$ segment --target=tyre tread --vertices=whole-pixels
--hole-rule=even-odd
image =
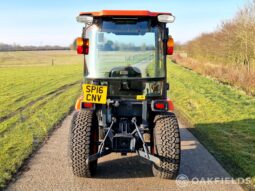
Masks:
[[[154,138],[157,157],[159,157],[161,161],[160,166],[153,164],[153,172],[154,176],[159,177],[165,179],[174,179],[178,174],[180,163],[180,155],[181,151],[180,144],[180,135],[178,123],[176,116],[172,113],[166,113],[162,114],[159,114],[155,116],[154,121],[155,125],[154,130]]]

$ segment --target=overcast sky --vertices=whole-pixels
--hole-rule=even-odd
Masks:
[[[176,17],[176,22],[170,25],[170,32],[177,42],[185,42],[197,36],[203,32],[209,32],[215,30],[220,25],[222,20],[227,20],[232,18],[235,14],[248,0],[160,0],[79,0],[43,0],[39,1],[35,0],[8,0],[10,1],[1,0],[0,5],[0,43],[16,44],[25,45],[59,45],[66,46],[70,44],[76,37],[80,36],[82,25],[76,22],[75,17],[82,11],[96,11],[106,9],[129,9],[138,10],[136,9],[155,11],[172,12]]]

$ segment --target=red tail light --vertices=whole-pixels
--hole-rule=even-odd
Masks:
[[[77,53],[79,54],[83,54],[84,50],[83,46],[77,46]]]
[[[90,108],[91,110],[94,106],[94,104],[92,103],[83,102],[82,104],[82,108],[86,109]]]
[[[172,37],[171,36],[168,40],[167,45],[167,55],[173,55],[174,51],[174,41]]]
[[[76,43],[77,49],[77,53],[80,54],[85,54],[85,55],[89,54],[89,39],[77,38]]]
[[[152,101],[151,108],[152,106],[152,111],[167,111],[168,109],[168,105],[166,101],[164,100],[154,100],[156,101]]]
[[[166,104],[162,102],[162,104],[160,101],[159,103],[155,103],[154,107],[156,108],[154,109],[163,110],[166,108]]]
[[[173,55],[174,51],[174,47],[168,47],[167,50],[167,55]]]
[[[172,112],[174,111],[174,107],[173,103],[170,99],[168,100],[158,100],[152,101],[151,105],[152,111],[168,111]]]

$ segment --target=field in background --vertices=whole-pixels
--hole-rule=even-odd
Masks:
[[[171,84],[171,89],[170,96],[178,110],[194,126],[191,130],[207,148],[234,177],[252,177],[255,185],[255,102],[255,98],[248,96],[244,93],[235,89],[232,87],[212,80],[175,64],[169,64],[168,77]]]
[[[77,64],[82,62],[82,56],[77,56],[77,54],[73,51],[19,51],[17,52],[0,52],[0,68],[3,67],[7,67],[36,66],[43,66],[58,65],[62,65]]]
[[[76,98],[80,95],[80,83],[82,80],[82,56],[78,56],[75,52],[69,51],[42,51],[38,52],[8,52],[0,53],[0,106],[0,187],[1,189],[21,165],[24,159],[26,159],[39,144],[44,141],[51,129],[63,119],[73,106]]]
[[[82,56],[78,56],[75,52],[65,51],[54,51],[50,52],[13,52],[6,54],[0,53],[0,81],[1,79],[0,106],[0,188],[4,186],[6,182],[11,179],[11,175],[20,167],[24,159],[26,159],[39,144],[43,142],[52,128],[62,120],[70,110],[74,104],[76,99],[80,93],[80,88],[79,84],[82,79]],[[192,131],[231,174],[237,177],[244,177],[248,176],[255,177],[255,106],[255,98],[250,97],[239,91],[229,86],[217,82],[174,64],[169,64],[169,68],[168,73],[171,84],[171,91],[170,95],[178,109],[195,127]],[[133,60],[142,60],[137,57]]]

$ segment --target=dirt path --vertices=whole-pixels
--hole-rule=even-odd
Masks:
[[[61,127],[55,131],[47,143],[43,146],[29,163],[27,169],[15,182],[10,185],[7,190],[12,191],[73,191],[116,191],[114,190],[129,191],[137,190],[144,191],[167,191],[174,190],[197,191],[216,191],[239,191],[243,190],[236,184],[230,184],[229,175],[195,138],[187,129],[182,126],[181,130],[182,144],[182,157],[180,174],[186,175],[178,176],[183,179],[188,177],[189,181],[180,182],[173,180],[164,180],[153,177],[150,162],[138,157],[134,154],[130,155],[126,157],[122,157],[118,154],[111,154],[99,160],[98,175],[92,179],[79,178],[74,176],[71,171],[67,150],[68,146],[68,136],[71,118],[71,115],[66,118]],[[215,178],[228,178],[228,181],[223,184],[213,180]],[[202,182],[197,182],[198,179],[207,180]],[[190,181],[192,178],[194,178],[194,182]],[[212,181],[207,181],[208,177]]]

